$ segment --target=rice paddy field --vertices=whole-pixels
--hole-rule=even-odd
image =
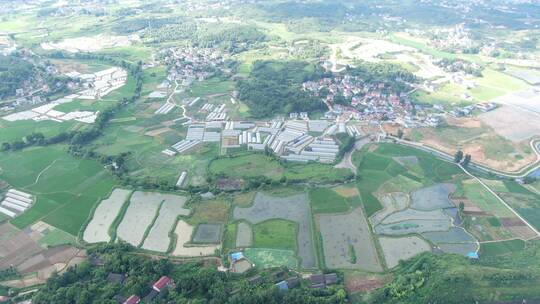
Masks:
[[[136,191],[132,195],[130,199],[129,205],[117,229],[117,237],[121,240],[125,241],[135,246],[139,246],[143,240],[147,229],[152,224],[163,201],[163,197],[158,193]]]
[[[109,234],[109,229],[119,214],[124,204],[131,193],[131,191],[117,188],[111,194],[108,198],[100,202],[98,206],[95,210],[91,220],[88,224],[83,235],[83,240],[88,243],[108,242],[112,238]]]
[[[188,198],[180,196],[170,196],[164,200],[159,211],[159,213],[148,233],[141,248],[153,251],[164,252],[168,251],[172,239],[169,235],[173,228],[176,221],[179,216],[187,216],[191,212],[183,207]]]
[[[110,173],[95,161],[86,159],[75,159],[65,151],[66,146],[51,146],[49,147],[32,147],[16,153],[0,153],[0,164],[1,170],[0,177],[12,186],[37,196],[36,202],[28,211],[11,221],[17,227],[22,229],[40,220],[71,234],[76,236],[85,223],[96,203],[109,195],[116,183]]]

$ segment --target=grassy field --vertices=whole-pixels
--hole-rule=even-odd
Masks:
[[[253,226],[253,246],[259,248],[265,248],[289,250],[296,251],[297,247],[297,224],[290,221],[278,219],[273,219],[254,225]]]
[[[291,269],[294,269],[298,267],[298,261],[295,255],[294,251],[290,250],[270,249],[260,248],[247,248],[244,252],[245,256],[258,268],[265,268],[278,267],[285,266]]]
[[[487,243],[481,244],[480,251],[480,255],[483,256],[490,257],[508,254],[512,252],[521,251],[525,248],[525,242],[521,240],[509,240],[511,241],[506,241]]]
[[[34,206],[26,212],[11,222],[19,228],[23,228],[40,220],[74,235],[78,234],[79,230],[86,220],[95,203],[109,194],[115,183],[113,177],[99,164],[93,160],[75,159],[65,152],[63,146],[29,148],[15,153],[0,153],[0,166],[3,170],[0,177],[16,188],[36,195],[37,200]]]
[[[59,229],[53,229],[53,230],[46,233],[45,233],[44,237],[39,240],[39,244],[43,246],[51,247],[60,245],[69,244],[75,244],[76,240],[76,238],[72,235],[65,232]]]
[[[227,222],[229,214],[229,202],[222,198],[218,198],[213,200],[194,203],[193,212],[188,221],[191,225],[196,225],[202,223],[223,223]]]
[[[23,137],[32,133],[42,133],[46,138],[69,130],[77,129],[84,126],[84,124],[78,122],[72,121],[61,122],[61,123],[50,121],[44,121],[36,122],[32,120],[10,122],[0,119],[0,143],[5,142],[9,142],[22,139]]]
[[[344,197],[337,194],[334,190],[327,188],[317,188],[309,190],[309,196],[311,203],[313,213],[337,213],[349,211],[350,207],[347,201]]]
[[[226,250],[230,250],[236,248],[236,241],[237,227],[237,223],[230,223],[226,225],[225,224],[225,228],[223,242],[223,248]]]
[[[314,183],[322,183],[346,180],[352,176],[349,169],[335,169],[329,165],[318,164],[314,163],[306,164],[289,164],[283,165],[273,158],[260,154],[242,154],[242,155],[229,158],[222,158],[212,161],[209,166],[209,171],[212,175],[219,176],[224,176],[236,178],[249,178],[262,176],[274,181],[278,181],[284,177],[289,181],[296,182],[306,181]]]
[[[204,81],[198,81],[194,82],[189,93],[191,96],[196,97],[209,95],[222,94],[226,94],[234,89],[234,82],[220,77],[213,77]]]

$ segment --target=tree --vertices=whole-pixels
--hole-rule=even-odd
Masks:
[[[399,129],[397,133],[397,137],[400,139],[402,139],[404,134],[403,130],[401,129]]]
[[[462,163],[463,166],[466,167],[468,166],[471,160],[471,156],[470,154],[466,154],[464,159]]]
[[[455,155],[454,157],[454,161],[457,163],[460,163],[463,158],[463,152],[460,150],[458,150]]]

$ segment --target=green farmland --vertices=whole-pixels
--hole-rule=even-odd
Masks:
[[[2,170],[0,177],[13,187],[30,193],[36,196],[37,200],[34,206],[26,212],[12,221],[15,226],[23,228],[40,220],[76,236],[82,226],[86,221],[94,205],[103,198],[109,195],[115,183],[113,177],[100,165],[93,160],[75,159],[64,151],[65,146],[57,146],[53,147],[43,147],[29,148],[16,153],[0,153],[0,166]]]

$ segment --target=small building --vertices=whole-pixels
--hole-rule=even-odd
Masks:
[[[300,285],[300,281],[298,277],[294,276],[295,277],[291,277],[287,279],[286,280],[287,284],[289,289],[294,288]]]
[[[325,283],[325,276],[322,274],[314,274],[316,275],[311,275],[309,278],[310,284],[310,288],[317,288],[315,289],[323,288],[326,286]]]
[[[289,288],[287,282],[285,281],[281,281],[275,284],[275,286],[277,286],[280,291],[288,291]]]
[[[337,284],[338,282],[338,277],[336,273],[332,273],[330,274],[326,274],[324,275],[325,279],[325,283],[326,285],[330,285]]]
[[[162,276],[160,279],[153,284],[152,288],[159,293],[160,292],[165,289],[170,287],[173,286],[174,283],[173,283],[172,279],[166,276]]]
[[[123,302],[123,304],[139,304],[141,301],[140,297],[136,295],[131,295],[130,297]]]
[[[477,252],[470,252],[467,254],[467,258],[474,260],[478,260],[479,258],[479,256]]]
[[[107,281],[110,283],[119,284],[123,284],[124,281],[126,277],[124,274],[113,273],[109,273],[107,277]]]
[[[153,289],[152,289],[149,294],[148,294],[143,298],[144,302],[145,303],[149,303],[160,293]]]

